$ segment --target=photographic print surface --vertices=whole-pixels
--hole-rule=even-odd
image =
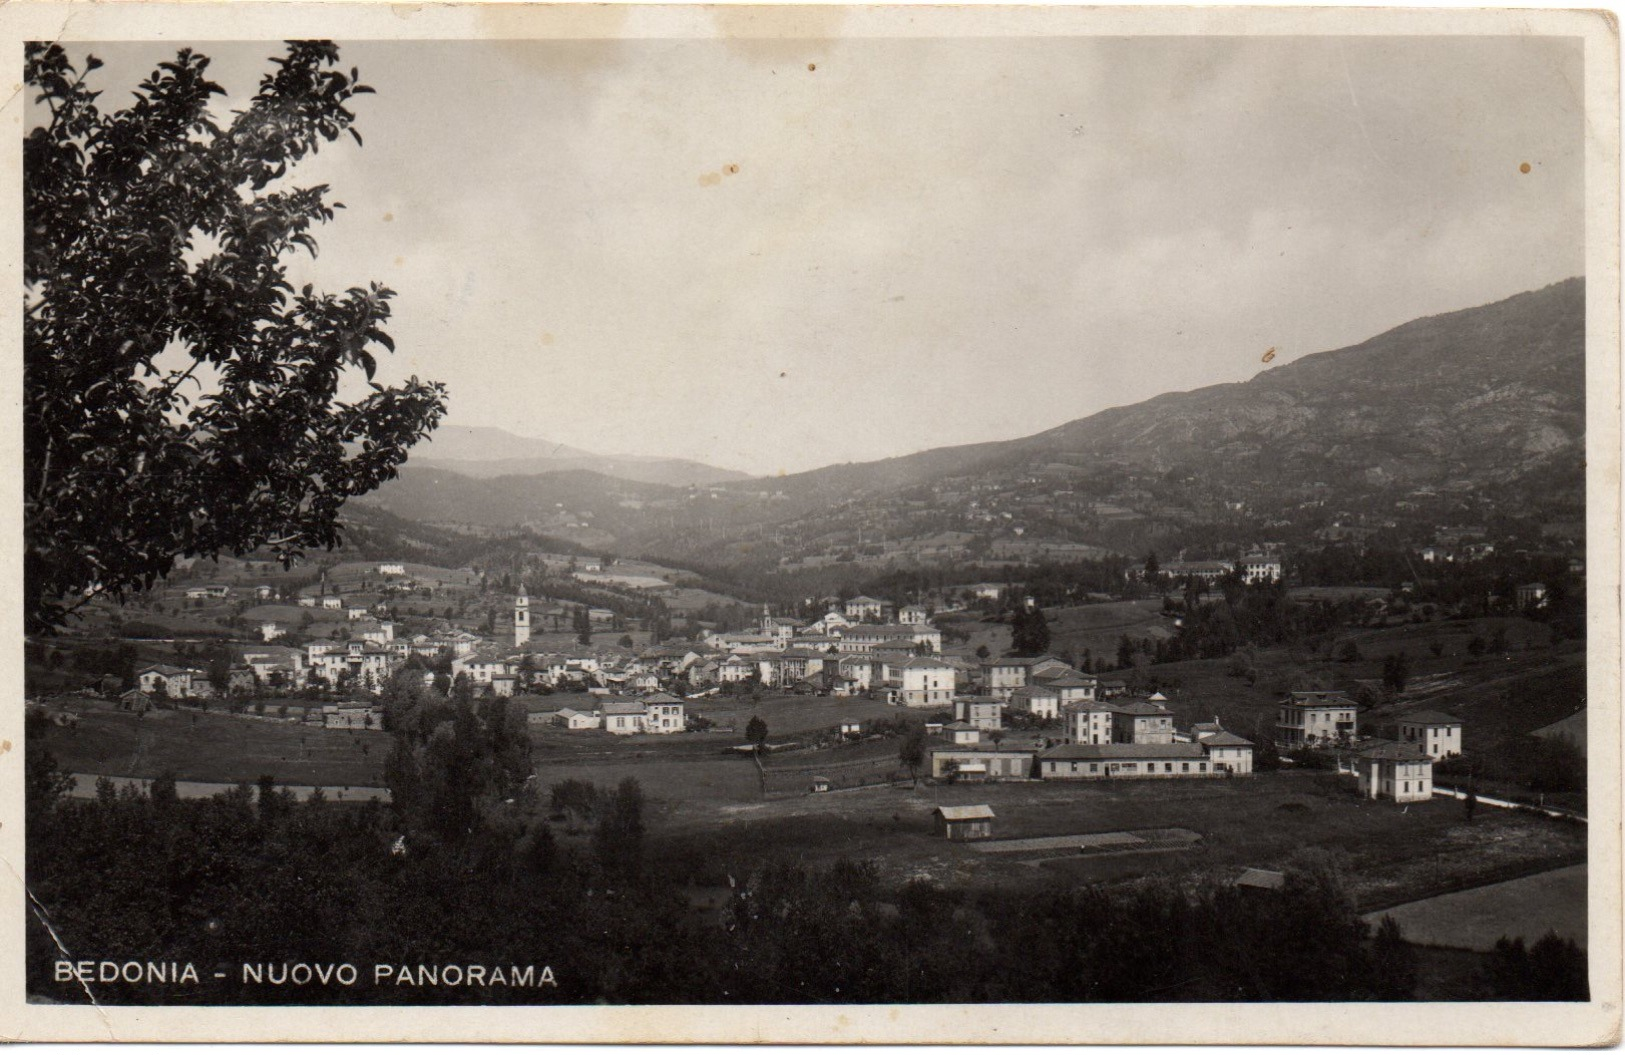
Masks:
[[[1617,981],[1617,924],[1595,910],[1617,881],[1617,847],[1591,835],[1617,808],[1617,622],[1593,603],[1617,586],[1617,463],[1597,490],[1596,427],[1617,446],[1616,396],[1586,387],[1617,366],[1617,275],[1592,273],[1617,186],[1587,185],[1615,100],[1587,95],[1588,63],[1614,69],[1614,39],[1579,21],[1562,32],[1196,32],[951,32],[849,29],[838,9],[812,9],[757,33],[756,9],[735,9],[704,34],[447,32],[428,40],[289,21],[289,31],[19,38],[20,123],[21,664],[24,857],[15,974],[30,1016],[138,1008],[783,1006],[817,1027],[828,1005],[1072,1005],[1010,1038],[1100,1039],[1091,1005],[1462,1004],[1597,1008]],[[550,1039],[696,1037],[684,1018],[613,1035],[551,1026]]]

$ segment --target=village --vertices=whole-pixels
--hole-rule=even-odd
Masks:
[[[301,647],[277,643],[287,629],[271,619],[256,623],[261,642],[231,645],[232,664],[216,670],[158,662],[136,666],[131,686],[103,685],[120,710],[141,717],[158,707],[223,711],[241,717],[347,730],[384,731],[387,719],[380,697],[391,680],[415,671],[426,688],[459,686],[472,697],[515,698],[532,728],[620,737],[744,731],[716,720],[714,703],[739,695],[868,700],[909,717],[878,722],[886,731],[918,730],[922,771],[934,782],[1240,778],[1253,776],[1255,744],[1212,718],[1180,730],[1162,692],[1132,695],[1124,678],[1091,674],[1051,655],[987,657],[946,653],[934,608],[861,595],[837,599],[815,620],[776,616],[764,606],[757,625],[740,631],[707,630],[701,640],[633,649],[536,650],[531,599],[523,583],[513,595],[506,642],[461,629],[406,635],[387,617],[389,594],[421,589],[401,561],[381,561],[372,569],[381,587],[361,600],[328,590],[326,575],[286,600],[272,586],[209,584],[184,587],[185,601],[222,603],[240,589],[258,602],[292,601],[293,607],[343,615],[342,639],[310,640]],[[1340,691],[1293,691],[1282,699],[1271,748],[1336,750],[1339,770],[1357,776],[1359,795],[1404,804],[1433,797],[1433,764],[1462,754],[1462,721],[1430,709],[1396,715],[1391,739],[1361,730],[1360,704]],[[1246,583],[1277,583],[1283,571],[1279,555],[1254,551],[1232,562],[1187,563],[1166,569],[1196,582],[1236,574]],[[808,735],[834,743],[862,741],[878,728],[870,708]],[[609,610],[582,606],[573,615],[576,626],[616,618]],[[769,742],[765,736],[734,749],[770,753],[801,745]],[[606,581],[600,562],[578,572],[587,581]],[[833,782],[815,776],[808,790],[829,791]],[[1147,573],[1141,565],[1128,571],[1131,580]],[[986,823],[965,830],[990,835]]]

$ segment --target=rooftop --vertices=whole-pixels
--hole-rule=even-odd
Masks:
[[[1403,714],[1396,718],[1398,722],[1405,723],[1431,725],[1462,725],[1462,720],[1444,712],[1424,709]]]
[[[1118,760],[1149,760],[1201,759],[1206,755],[1203,745],[1191,743],[1173,743],[1169,744],[1062,744],[1040,753],[1040,759],[1109,761]]]
[[[972,805],[968,806],[937,806],[935,812],[945,820],[950,821],[993,819],[996,815],[989,805]]]

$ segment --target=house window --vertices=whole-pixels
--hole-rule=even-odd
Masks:
[[[1098,763],[1091,763],[1088,770],[1092,773],[1098,772]]]
[[[1187,761],[1186,763],[1182,763],[1182,772],[1186,773],[1190,772],[1190,765]]]
[[[1404,781],[1402,787],[1404,793],[1409,793],[1409,781]]]
[[[1198,771],[1204,773],[1207,771],[1207,763],[1203,762],[1198,763]]]

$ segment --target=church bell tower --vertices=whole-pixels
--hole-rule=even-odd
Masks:
[[[529,642],[531,632],[529,602],[526,588],[522,583],[515,601],[514,618],[514,644],[516,648],[522,646]]]

